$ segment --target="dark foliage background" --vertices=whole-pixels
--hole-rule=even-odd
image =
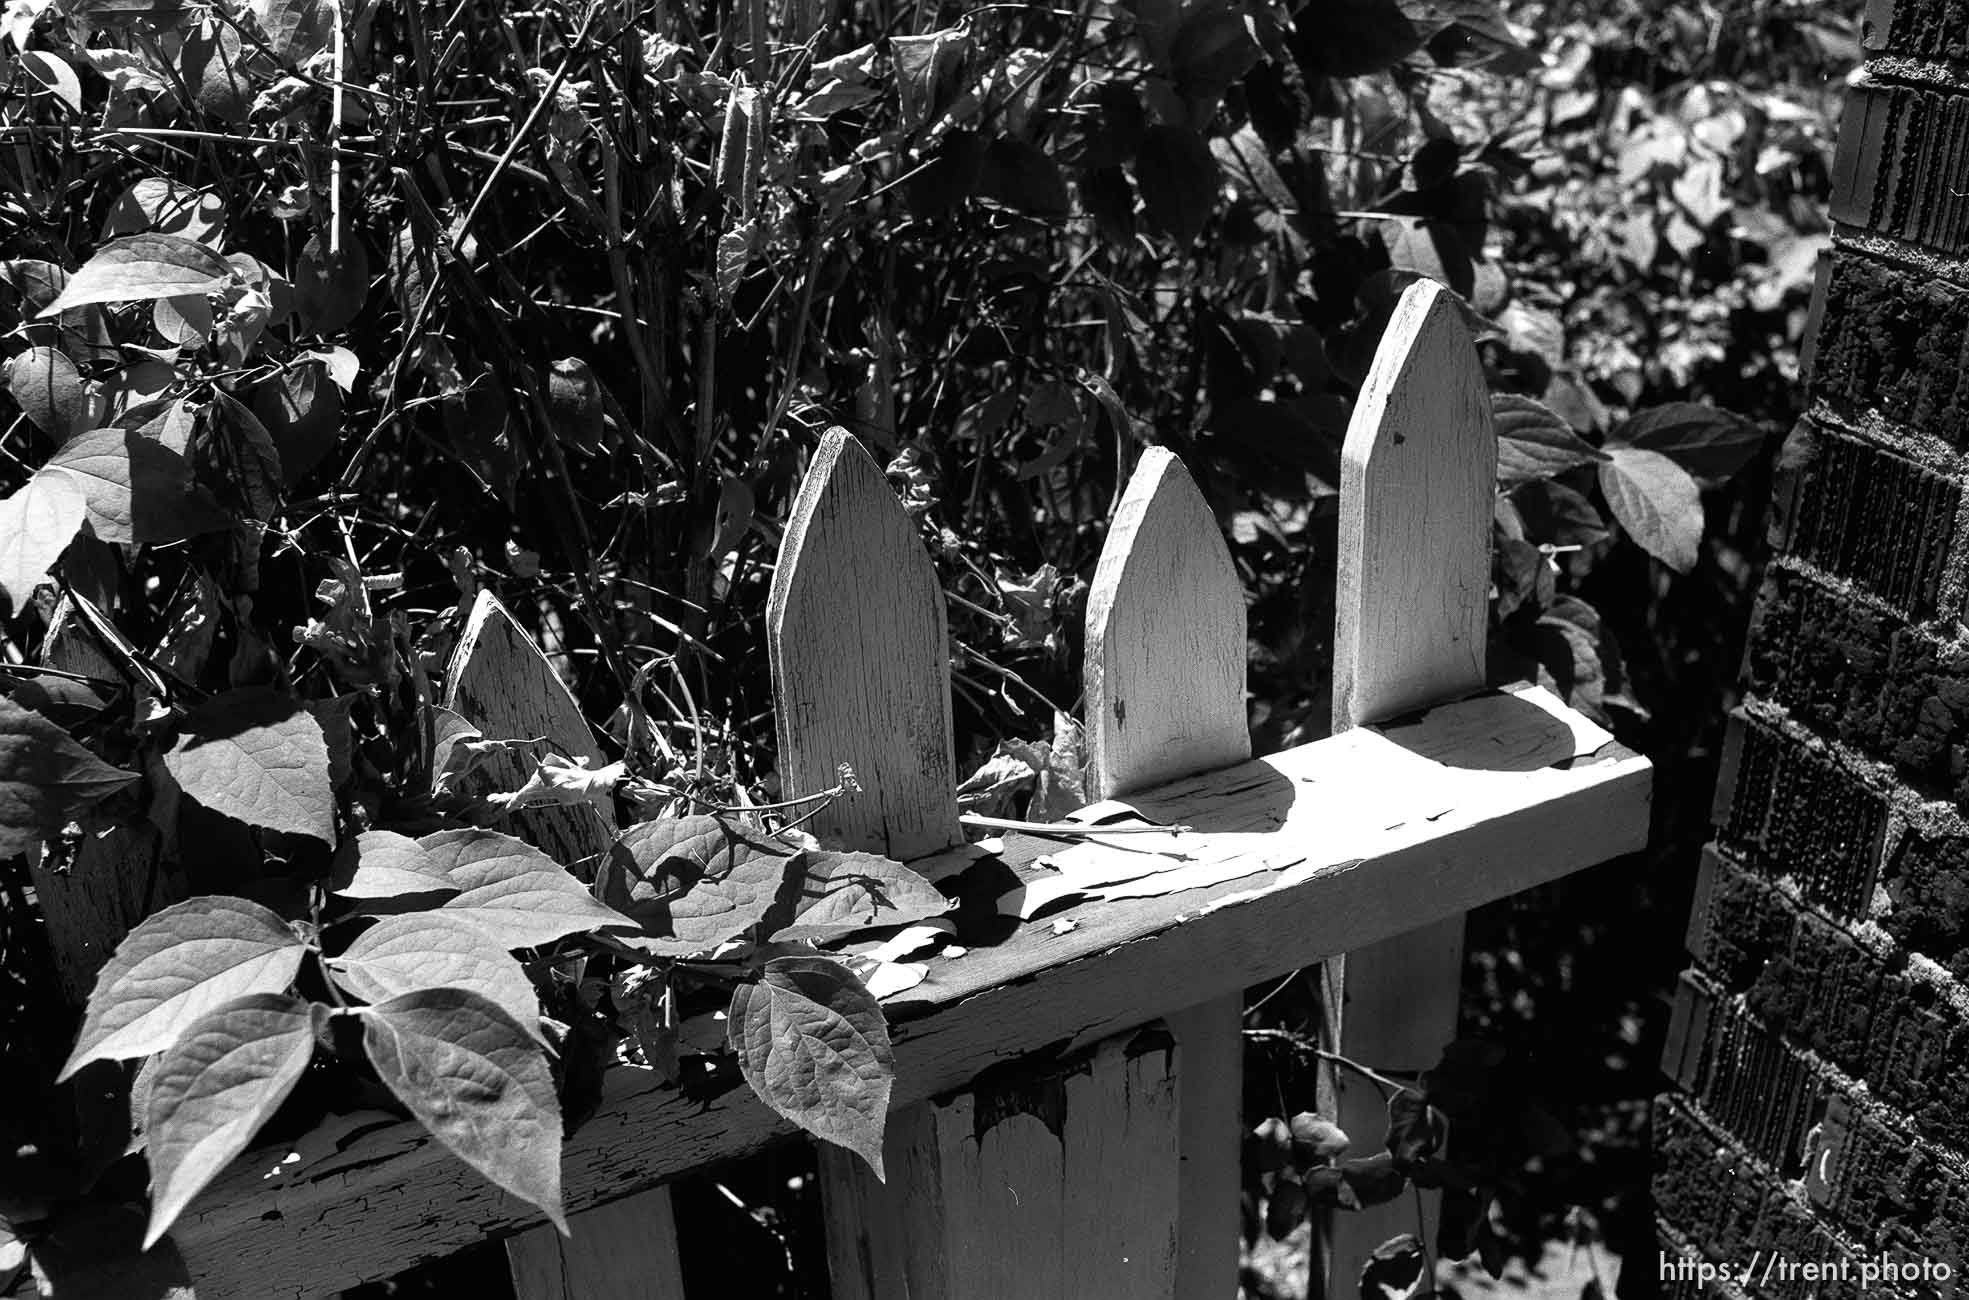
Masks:
[[[888,3],[533,7],[389,0],[349,9],[338,73],[332,5],[303,0],[169,4],[18,0],[3,57],[0,486],[46,561],[5,568],[4,671],[24,680],[61,591],[92,600],[166,688],[157,713],[116,709],[78,735],[133,766],[206,693],[262,682],[313,700],[356,690],[359,772],[344,803],[376,809],[403,795],[408,723],[389,686],[413,668],[440,674],[472,592],[489,585],[531,626],[631,769],[726,799],[777,795],[761,624],[780,523],[818,433],[841,423],[877,450],[930,545],[949,595],[960,761],[980,810],[1045,817],[1077,802],[1079,620],[1107,509],[1143,443],[1175,447],[1216,505],[1251,595],[1252,731],[1262,751],[1325,732],[1337,454],[1353,396],[1401,286],[1427,274],[1467,300],[1501,409],[1565,456],[1501,481],[1494,661],[1547,682],[1659,764],[1654,847],[1473,919],[1467,1027],[1509,1052],[1493,1079],[1533,1103],[1476,1136],[1498,1207],[1472,1240],[1495,1262],[1560,1234],[1599,1231],[1628,1258],[1649,1259],[1644,1108],[1758,560],[1771,461],[1797,410],[1798,355],[1822,215],[1840,77],[1856,63],[1856,3],[1412,0],[967,6]],[[22,494],[75,435],[105,424],[176,442],[222,522],[133,542],[33,534]],[[52,269],[75,272],[114,237],[149,229],[199,241],[232,259],[223,288],[38,321]],[[796,1168],[730,1170],[704,1219],[757,1294],[796,1292],[771,1237],[812,1263],[811,1185]],[[24,1061],[59,1061],[69,1025],[50,1005],[24,885],[8,873],[6,1047]],[[1312,1106],[1303,985],[1253,1014],[1252,1118]],[[193,887],[279,895],[306,863],[272,863],[237,837],[189,866]],[[1637,514],[1605,457],[1652,435],[1671,464],[1642,486],[1667,501],[1693,476],[1701,507]],[[373,617],[318,589],[347,565],[375,581]],[[1253,1236],[1278,1187],[1253,1175]]]

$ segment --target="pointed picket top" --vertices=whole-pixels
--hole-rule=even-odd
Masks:
[[[1242,588],[1216,520],[1180,459],[1163,447],[1145,451],[1126,488],[1101,554],[1087,604],[1085,676],[1089,795],[1101,798],[1247,759],[1250,751],[1246,712],[1246,611]]]
[[[495,752],[474,777],[473,790],[512,792],[521,788],[532,774],[543,749],[599,767],[607,762],[573,695],[534,640],[490,590],[481,590],[449,663],[444,705],[463,716],[489,739],[542,739],[545,745]],[[569,868],[589,864],[580,872],[585,878],[615,837],[614,816],[593,804],[534,807],[514,815],[520,835]]]
[[[1352,418],[1343,450],[1334,662],[1333,728],[1341,730],[1464,694],[1483,685],[1496,452],[1487,388],[1473,342],[1454,297],[1440,285],[1424,279],[1407,288],[1381,341]]]
[[[768,642],[774,686],[782,799],[818,793],[836,785],[841,763],[852,768],[859,791],[846,792],[807,825],[825,843],[908,859],[958,843],[945,602],[933,565],[881,469],[858,441],[838,427],[825,434],[805,477],[782,540],[768,606]]]

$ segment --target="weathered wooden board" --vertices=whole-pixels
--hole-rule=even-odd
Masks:
[[[1497,451],[1486,383],[1470,334],[1450,293],[1426,279],[1405,290],[1370,369],[1343,448],[1332,721],[1337,731],[1466,694],[1485,682],[1490,550]],[[1342,1056],[1388,1074],[1410,1077],[1431,1065],[1456,1034],[1463,955],[1463,917],[1453,917],[1344,956],[1327,982],[1342,989],[1337,1050]],[[1411,1197],[1331,1217],[1327,1237],[1327,1296],[1353,1295],[1371,1250],[1402,1232],[1416,1232],[1432,1248],[1440,1196]],[[1361,1151],[1374,1149],[1386,1127],[1386,1102],[1376,1084],[1343,1068],[1332,1075],[1341,1125]]]
[[[1097,799],[1125,796],[1165,781],[1242,762],[1251,756],[1246,707],[1246,610],[1243,589],[1214,516],[1181,461],[1165,448],[1149,448],[1136,465],[1110,527],[1089,593],[1084,672],[1089,795]],[[1185,1009],[1170,1019],[1184,1065],[1179,1122],[1180,1197],[1173,1228],[1178,1248],[1174,1294],[1182,1300],[1229,1296],[1236,1291],[1243,1064],[1241,992]]]
[[[1280,869],[1206,889],[1065,909],[1072,928],[1026,925],[1004,944],[933,962],[924,983],[886,1004],[895,1026],[898,1107],[963,1086],[985,1069],[1068,1038],[1089,1041],[1409,930],[1645,845],[1652,774],[1645,760],[1613,749],[1602,760],[1526,770],[1537,758],[1574,753],[1565,718],[1520,700],[1487,696],[1430,710],[1387,731],[1370,726],[1205,776],[1182,779],[1132,801],[1161,819],[1303,846],[1309,862],[1339,848],[1346,857],[1294,875]],[[501,1193],[408,1124],[353,1140],[331,1160],[286,1177],[262,1178],[283,1153],[250,1152],[190,1209],[173,1235],[199,1281],[201,1298],[317,1296],[390,1274],[494,1234],[538,1223],[536,1210]],[[598,1113],[568,1140],[562,1168],[567,1206],[576,1212],[759,1147],[791,1130],[741,1089],[708,1101],[685,1099],[640,1071],[616,1070]],[[1019,843],[1015,863],[1058,846]]]
[[[1243,590],[1214,517],[1181,462],[1165,448],[1146,449],[1119,503],[1089,592],[1086,620],[1085,675],[1089,794],[1096,799],[1249,758],[1250,746],[1246,712],[1246,616]]]
[[[783,536],[768,603],[768,635],[780,748],[778,757],[783,797],[814,794],[836,786],[840,764],[851,766],[860,790],[837,799],[807,827],[826,843],[908,859],[959,843],[949,693],[949,653],[942,591],[929,558],[882,471],[857,440],[837,428],[826,434],[807,472]]]
[[[542,739],[548,750],[598,766],[606,760],[572,694],[532,638],[489,590],[480,591],[448,667],[444,703],[493,739]],[[592,804],[535,807],[514,815],[519,835],[586,877],[614,839],[614,815]],[[517,791],[532,774],[540,754],[519,748],[492,755],[474,778],[482,789]]]
[[[668,1187],[657,1187],[588,1210],[572,1219],[573,1238],[563,1238],[550,1223],[508,1237],[506,1246],[515,1300],[683,1300],[684,1293],[678,1261],[678,1244]]]
[[[1025,1300],[1144,1300],[1175,1296],[1180,1052],[1160,1030],[1112,1037],[1078,1059],[906,1108],[895,1116],[885,1146],[887,1186],[840,1166],[856,1158],[822,1147],[823,1174],[846,1195],[829,1203],[829,1259],[832,1300],[994,1300],[1013,1295]]]
[[[822,1172],[835,1294],[877,1300],[1015,1294],[1035,1300],[1079,1300],[1083,1297],[1222,1297],[1236,1291],[1241,998],[1233,995],[1181,1013],[1178,1050],[1167,1053],[1163,1091],[1176,1095],[1178,1074],[1198,1078],[1155,1141],[1143,1143],[1143,1079],[1118,1067],[1068,1072],[1061,1088],[1032,1087],[918,1105],[894,1121],[895,1130],[928,1145],[898,1154],[897,1166],[913,1171],[883,1187],[858,1162],[822,1152]],[[1130,480],[1104,547],[1088,602],[1086,669],[1089,786],[1102,798],[1249,758],[1244,706],[1245,615],[1241,588],[1215,520],[1181,463],[1165,449],[1149,449]],[[1076,1147],[1101,1151],[1115,1169],[1106,1177],[1071,1158]],[[953,1141],[948,1127],[968,1128],[977,1109],[975,1140]],[[1113,1201],[1102,1216],[1082,1203],[1090,1194]],[[1061,1253],[1061,1226],[1082,1248]],[[1096,1051],[1114,1057],[1123,1049],[1111,1042]],[[880,731],[888,722],[878,715],[864,722]],[[945,1260],[972,1261],[944,1274]],[[1000,1184],[1019,1189],[1006,1205]]]

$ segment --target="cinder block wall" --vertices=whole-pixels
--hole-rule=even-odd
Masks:
[[[1810,411],[1788,443],[1773,509],[1772,562],[1753,617],[1746,657],[1747,702],[1733,720],[1687,940],[1693,962],[1679,983],[1663,1068],[1680,1088],[1655,1108],[1656,1202],[1665,1257],[1729,1265],[1737,1280],[1708,1286],[1670,1276],[1661,1294],[1840,1298],[1969,1296],[1969,997],[1969,467],[1969,0],[1873,0],[1865,21],[1866,62],[1845,106],[1834,176],[1835,251],[1820,268],[1807,359]],[[1786,1276],[1789,1264],[1849,1262],[1845,1278]],[[1902,1270],[1899,1280],[1861,1271],[1884,1263]],[[1627,1262],[1653,1276],[1659,1260]]]

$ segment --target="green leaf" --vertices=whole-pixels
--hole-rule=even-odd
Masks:
[[[103,428],[81,434],[62,446],[48,462],[48,467],[67,471],[83,489],[90,527],[99,540],[120,544],[167,543],[229,527],[232,519],[193,478],[191,466],[177,453],[158,440],[118,428]]]
[[[1135,175],[1149,225],[1186,249],[1195,239],[1215,209],[1219,200],[1220,180],[1217,161],[1200,135],[1188,127],[1161,124],[1147,129],[1135,161]]]
[[[105,216],[101,234],[104,239],[136,233],[150,232],[180,236],[204,244],[216,244],[226,216],[223,199],[213,190],[199,190],[165,177],[144,177],[123,193]]]
[[[23,611],[36,585],[50,580],[49,573],[87,519],[87,499],[81,484],[65,471],[38,472],[13,495],[0,500],[0,590],[7,594],[17,615]]]
[[[1662,453],[1627,446],[1609,447],[1610,459],[1599,466],[1599,483],[1615,517],[1638,545],[1679,573],[1686,573],[1695,566],[1705,520],[1698,488],[1690,474]]]
[[[290,489],[333,448],[341,432],[342,404],[340,391],[329,379],[326,365],[317,360],[290,366],[253,389],[250,410],[266,430],[277,450],[282,481]]]
[[[785,877],[789,886],[783,900],[791,904],[791,920],[769,935],[773,942],[834,939],[872,927],[904,925],[948,912],[953,903],[922,877],[904,865],[883,856],[862,852],[809,851],[801,854]]]
[[[0,699],[0,858],[23,853],[37,840],[58,831],[65,823],[89,805],[137,780],[137,775],[107,765],[75,741],[57,724],[9,699]]]
[[[182,720],[180,737],[162,761],[186,794],[208,809],[251,825],[334,842],[335,810],[327,748],[321,726],[298,699],[268,687],[246,687],[215,696],[197,706]]]
[[[164,1234],[191,1200],[246,1147],[253,1136],[291,1092],[313,1055],[317,1017],[327,1010],[286,994],[255,993],[228,1002],[195,1019],[159,1059],[150,1090],[145,1131],[153,1201],[143,1248],[147,1249]]]
[[[710,816],[659,819],[632,827],[619,838],[596,875],[595,896],[639,924],[644,932],[635,945],[656,955],[682,956],[707,951],[739,936],[767,915],[785,882],[793,854],[784,846]]]
[[[76,71],[66,60],[50,52],[36,49],[20,54],[20,65],[31,79],[49,91],[73,113],[80,115],[83,107],[82,87]]]
[[[13,358],[7,367],[6,382],[10,394],[32,424],[57,439],[64,439],[94,417],[89,391],[73,361],[64,353],[50,346],[31,347]]]
[[[470,829],[438,832],[413,841],[387,832],[367,832],[358,840],[358,865],[351,881],[336,892],[355,898],[383,898],[445,890],[457,891],[441,905],[445,911],[503,949],[543,946],[567,935],[633,924],[632,920],[599,903],[567,870],[539,850],[514,837],[486,830]]]
[[[252,9],[274,52],[283,63],[290,65],[301,64],[327,47],[333,36],[333,8],[321,0],[253,0]]]
[[[360,900],[392,899],[439,892],[456,892],[443,862],[423,849],[415,839],[396,832],[373,830],[363,832],[357,839],[355,868],[349,880],[333,891],[344,897]]]
[[[147,919],[125,936],[95,981],[76,1046],[59,1076],[65,1079],[93,1060],[143,1057],[168,1047],[205,1013],[251,993],[280,993],[289,987],[308,949],[279,916],[260,904],[234,897],[202,896],[168,907]]]
[[[1697,479],[1713,483],[1720,482],[1735,474],[1762,446],[1767,435],[1760,427],[1728,412],[1693,402],[1675,402],[1645,409],[1620,422],[1607,435],[1607,447],[1622,446],[1664,454]]]
[[[915,130],[935,118],[952,100],[972,43],[967,28],[960,26],[920,36],[891,38],[890,47],[901,110],[901,125],[907,130]]]
[[[842,964],[820,957],[782,957],[767,963],[757,984],[741,984],[734,990],[728,1014],[728,1039],[748,1083],[770,1107],[811,1134],[861,1155],[880,1180],[884,1176],[882,1140],[894,1070],[889,1034],[880,1006]]]
[[[515,1022],[536,1032],[540,1014],[537,994],[520,963],[466,919],[441,912],[419,912],[385,918],[364,932],[330,964],[337,981],[355,995],[373,1003],[421,990],[449,987],[474,992],[505,1011]]]
[[[38,313],[44,319],[67,309],[88,304],[145,300],[206,293],[227,282],[233,271],[217,253],[201,244],[174,234],[142,233],[113,241],[100,248],[68,281],[56,299]]]
[[[1532,398],[1510,393],[1493,393],[1491,399],[1493,422],[1498,442],[1498,484],[1507,490],[1532,481],[1548,479],[1583,464],[1607,460],[1606,454],[1582,440],[1554,411]]]
[[[501,1188],[538,1206],[565,1235],[568,1231],[560,1191],[561,1115],[545,1051],[519,1023],[491,1001],[471,991],[448,988],[411,992],[362,1010],[365,1052],[388,1088],[447,1149]]]

